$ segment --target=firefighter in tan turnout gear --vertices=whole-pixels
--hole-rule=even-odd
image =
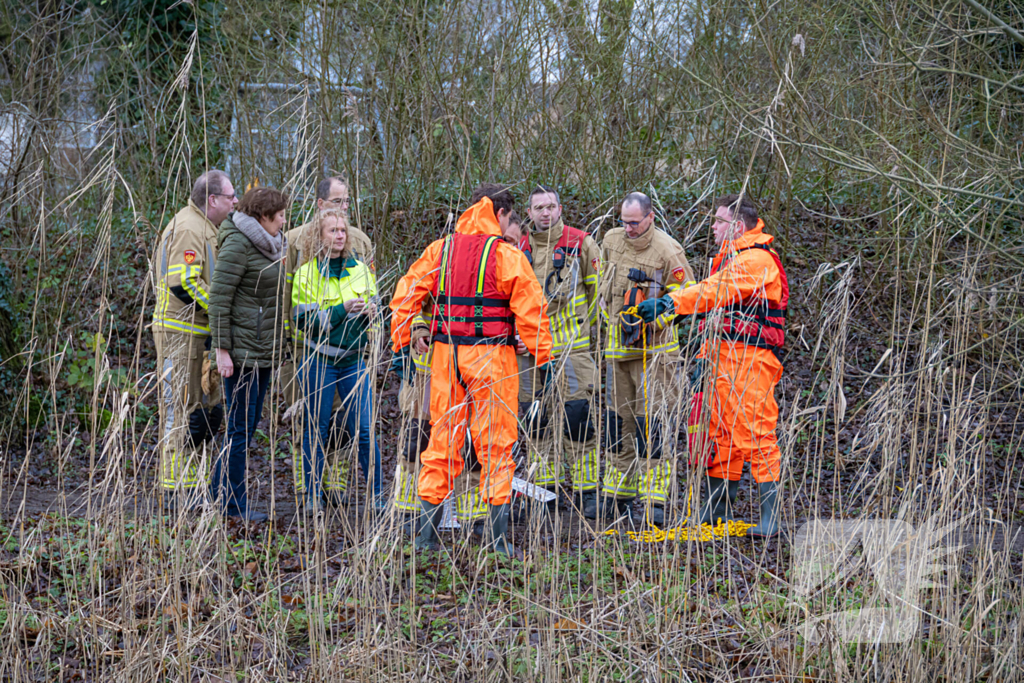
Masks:
[[[601,267],[601,253],[597,242],[584,231],[565,225],[558,193],[551,187],[537,186],[528,197],[528,215],[532,222],[532,229],[520,237],[519,246],[527,255],[545,295],[553,342],[553,366],[555,375],[544,395],[534,390],[541,386],[533,356],[520,356],[521,383],[520,398],[532,437],[529,458],[533,471],[533,484],[554,491],[567,473],[581,502],[585,517],[596,518],[598,477],[597,442],[594,415],[595,389],[600,386],[600,374],[591,349],[591,328],[599,319],[597,291]],[[529,407],[534,400],[542,400],[541,409],[530,412]]]
[[[218,226],[239,202],[228,176],[220,170],[210,170],[199,177],[194,184],[189,203],[174,216],[163,231],[156,249],[152,269],[157,299],[152,324],[157,356],[157,371],[160,384],[159,408],[161,428],[159,482],[166,494],[178,492],[192,495],[204,491],[207,483],[206,461],[202,452],[219,430],[223,417],[221,383],[214,364],[209,361],[210,328],[207,314],[210,286],[215,267]]]
[[[602,305],[607,306],[609,324],[605,353],[608,364],[607,389],[610,412],[606,427],[608,457],[601,487],[603,514],[608,517],[629,515],[631,502],[638,497],[644,505],[642,513],[650,523],[660,526],[664,523],[664,506],[668,496],[672,473],[671,453],[664,452],[662,434],[667,425],[659,417],[659,410],[678,402],[678,391],[672,384],[679,348],[673,322],[676,314],[669,312],[646,325],[636,312],[636,306],[646,299],[657,298],[694,282],[694,276],[681,244],[656,226],[651,198],[641,192],[626,195],[621,207],[621,226],[607,232],[602,244],[602,256],[605,266],[601,287]]]
[[[292,306],[291,301],[294,276],[302,261],[302,248],[306,231],[318,223],[315,216],[313,220],[291,230],[286,234],[287,248],[285,293],[282,303],[282,315],[286,331],[290,332],[291,358],[284,363],[281,369],[280,382],[289,410],[288,415],[294,425],[303,425],[301,407],[298,402],[302,397],[301,383],[297,381],[296,360],[302,356],[303,336],[291,327]],[[340,410],[343,402],[336,391],[333,400],[330,436],[325,448],[326,462],[321,486],[327,503],[339,505],[347,489],[350,460],[346,457],[352,436],[345,430],[344,414]],[[339,177],[327,177],[318,183],[316,191],[317,216],[332,211],[345,219],[348,245],[354,258],[365,263],[372,272],[375,268],[373,244],[366,234],[348,223],[348,210],[351,200],[347,183]],[[295,431],[297,444],[293,464],[294,484],[301,500],[306,489],[301,452],[301,429]]]

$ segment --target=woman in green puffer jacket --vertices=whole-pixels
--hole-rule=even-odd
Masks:
[[[227,404],[227,463],[222,452],[215,461],[210,486],[211,496],[225,514],[251,521],[265,521],[268,515],[249,510],[245,478],[247,451],[260,418],[274,363],[281,359],[283,321],[279,319],[286,272],[284,258],[287,252],[283,229],[289,198],[274,188],[256,188],[246,193],[233,213],[221,224],[218,236],[218,259],[211,283],[209,314],[213,347],[216,351],[218,371],[224,379]]]

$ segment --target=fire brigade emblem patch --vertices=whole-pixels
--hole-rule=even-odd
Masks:
[[[186,264],[191,264],[195,262],[196,258],[196,252],[193,250],[184,250],[184,260]]]
[[[682,283],[685,279],[686,275],[684,267],[678,267],[672,270],[673,275],[678,282]]]
[[[596,258],[592,259],[592,266],[595,271],[599,271],[600,269],[600,260],[599,258]]]

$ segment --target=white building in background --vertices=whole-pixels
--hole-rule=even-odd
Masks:
[[[29,143],[42,144],[46,154],[59,172],[76,177],[86,171],[83,162],[101,142],[103,122],[96,109],[94,88],[95,76],[103,66],[102,60],[94,60],[66,79],[61,88],[61,95],[56,116],[48,120],[38,119],[25,102],[0,100],[0,178],[5,178],[14,173],[24,173],[26,169],[20,167],[26,159]]]

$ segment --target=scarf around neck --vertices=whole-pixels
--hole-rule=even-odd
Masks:
[[[235,211],[232,215],[232,220],[235,225],[254,245],[266,258],[273,262],[281,260],[286,252],[286,241],[282,230],[275,236],[271,236],[256,219],[239,211]]]

